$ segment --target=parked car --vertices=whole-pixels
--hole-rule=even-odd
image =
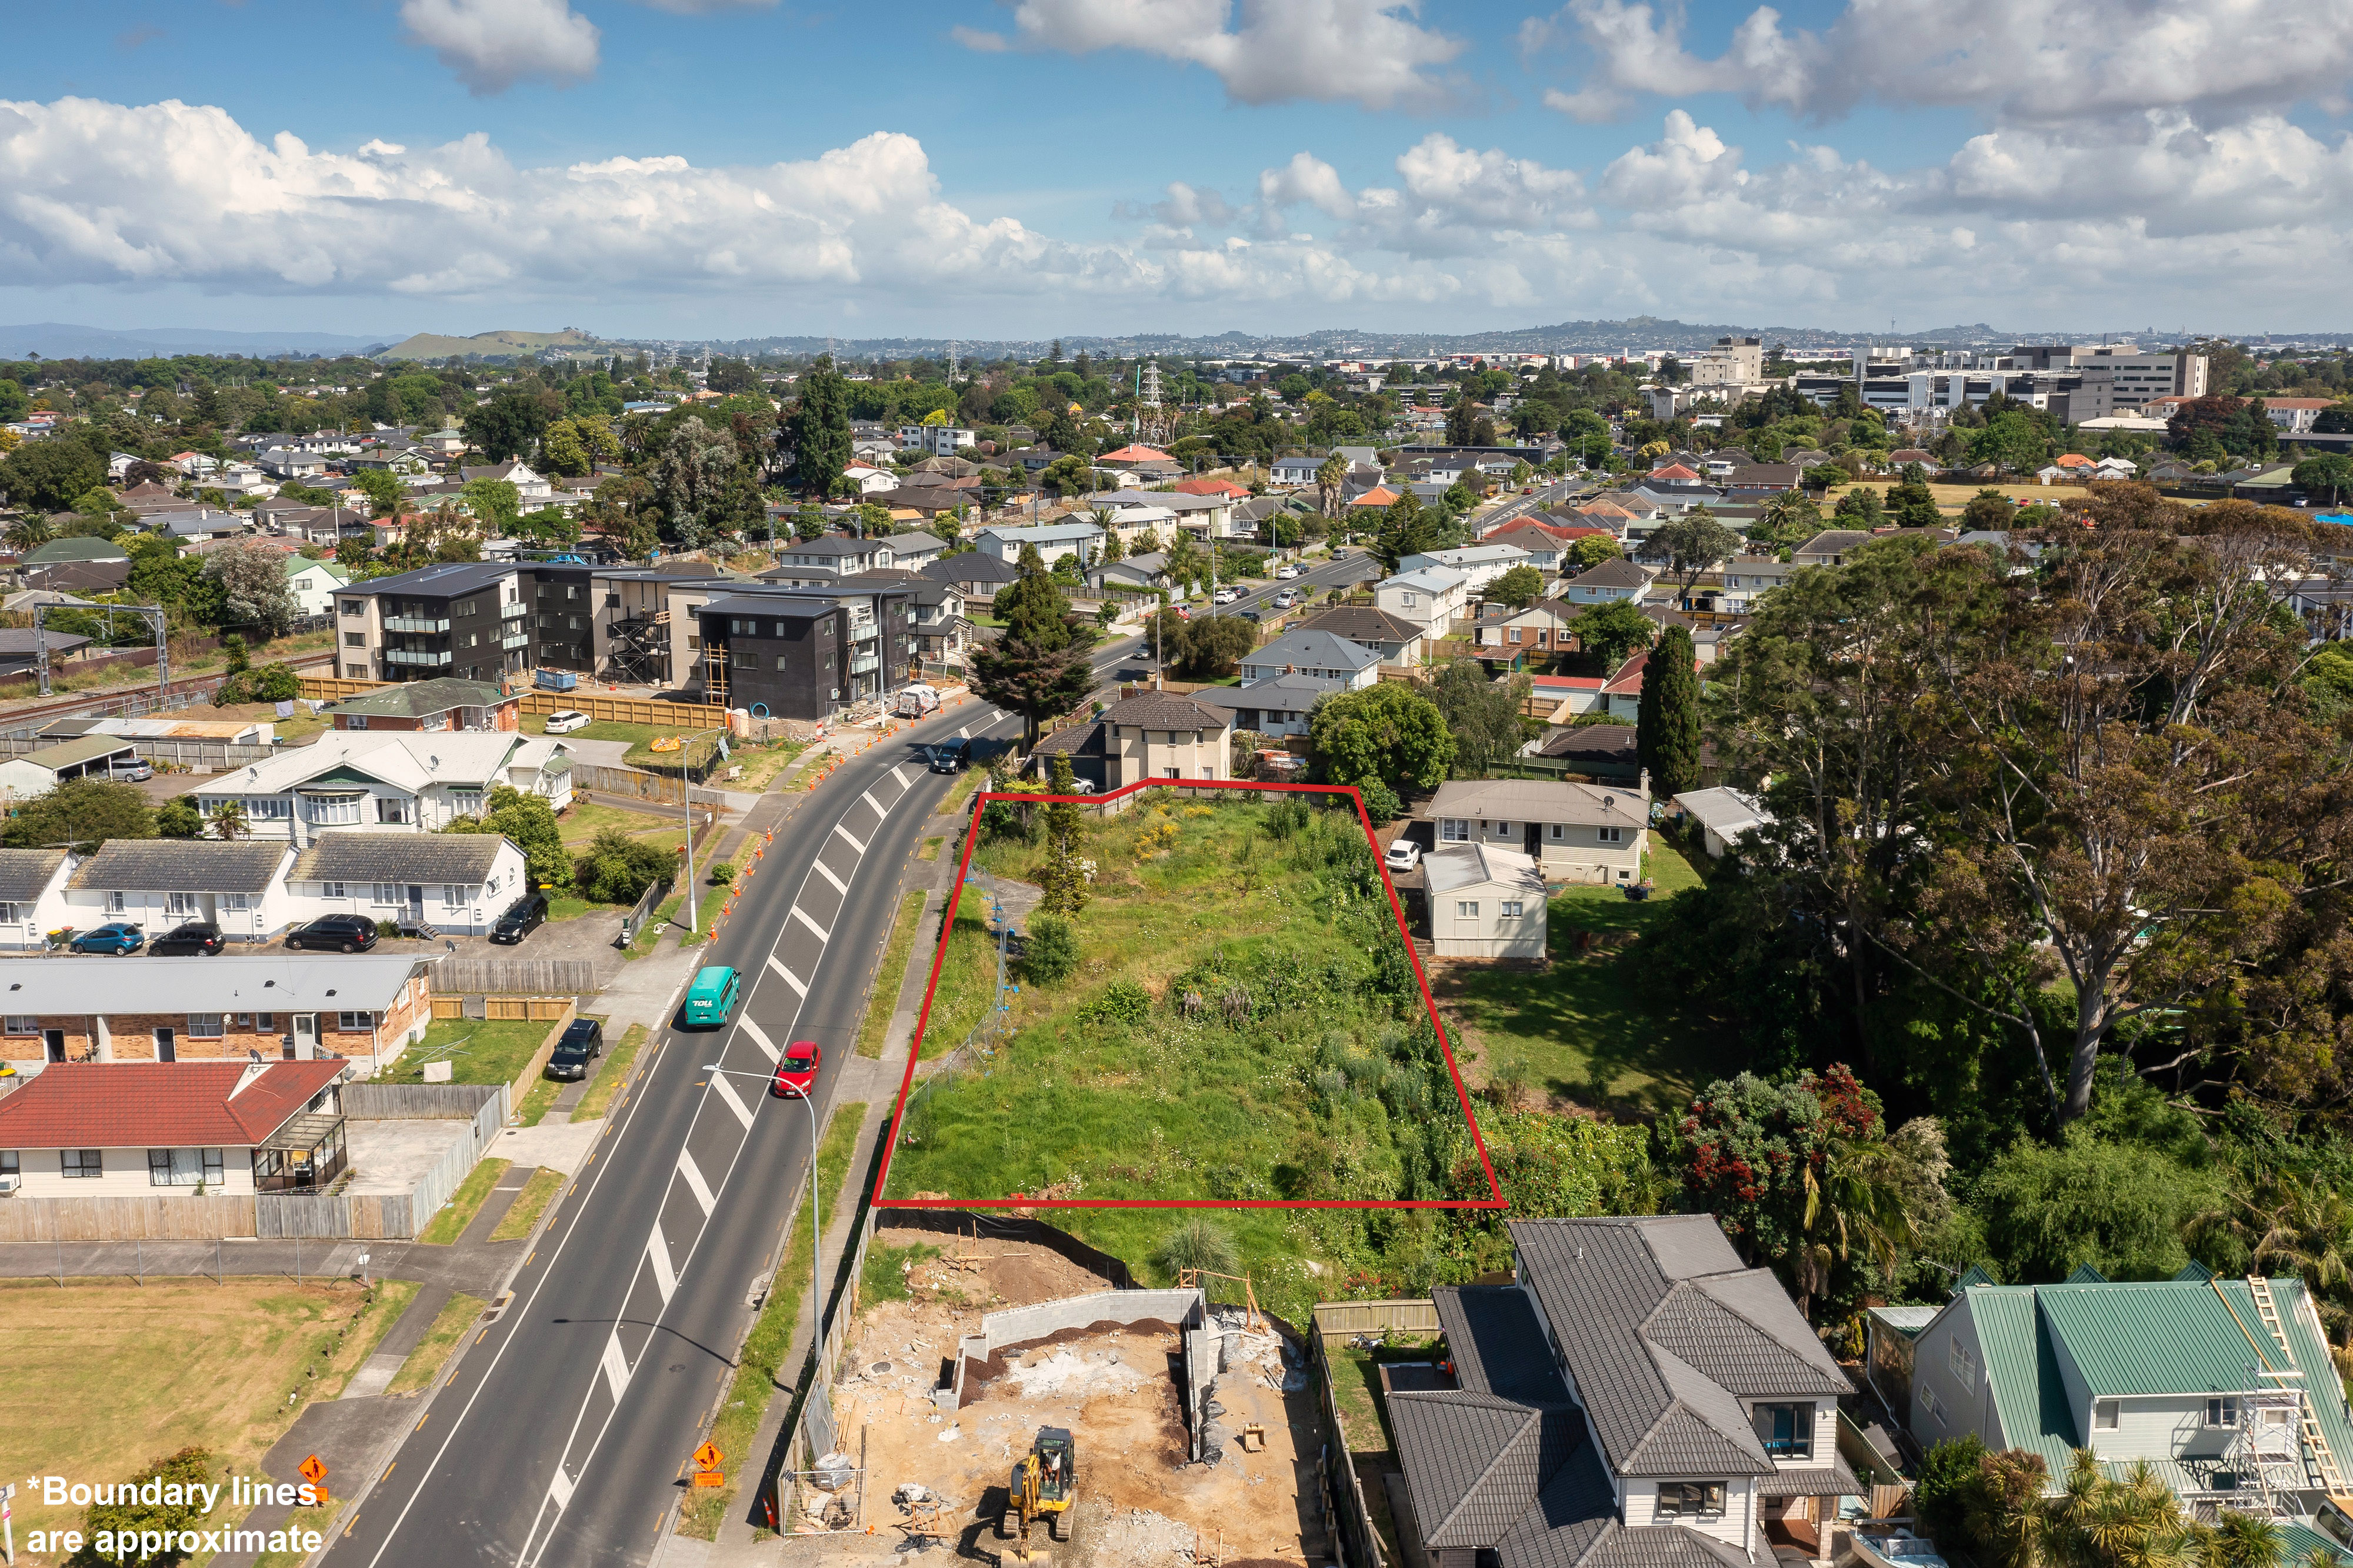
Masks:
[[[586,713],[575,710],[560,710],[549,714],[545,726],[545,734],[567,733],[586,727],[591,721]]]
[[[1398,872],[1410,871],[1415,868],[1422,853],[1421,847],[1411,840],[1400,839],[1391,844],[1386,858],[1388,869]]]
[[[143,782],[153,778],[153,767],[146,759],[135,757],[128,761],[117,761],[110,764],[109,776],[113,780],[124,782]]]
[[[776,1068],[772,1082],[772,1093],[779,1097],[805,1098],[810,1094],[822,1061],[821,1048],[815,1042],[801,1040],[790,1044]]]
[[[543,1074],[551,1079],[575,1080],[586,1078],[590,1064],[602,1054],[604,1040],[601,1024],[595,1019],[576,1018],[565,1029],[554,1050]]]
[[[549,901],[543,890],[533,890],[514,901],[495,921],[489,935],[491,942],[510,944],[519,943],[529,931],[544,922],[549,914]]]
[[[111,921],[72,938],[69,947],[76,953],[108,953],[121,955],[138,951],[144,943],[143,932],[139,925],[127,921]]]
[[[740,974],[732,967],[712,964],[699,971],[687,994],[681,1010],[686,1024],[705,1027],[722,1027],[728,1022],[741,994]]]
[[[1295,564],[1287,563],[1275,569],[1274,575],[1279,580],[1288,580],[1295,578],[1303,574],[1303,569]]]
[[[147,950],[153,955],[216,955],[223,950],[225,940],[216,922],[200,921],[179,925],[153,942]]]
[[[958,738],[928,748],[928,763],[931,773],[953,774],[962,770],[968,762],[969,740]]]
[[[1244,596],[1244,591],[1236,587],[1226,587],[1219,590],[1213,596],[1213,603],[1220,605],[1236,602]]]
[[[376,923],[365,917],[353,915],[329,915],[311,921],[288,933],[284,945],[290,951],[330,950],[349,953],[365,951],[375,945],[377,940]]]

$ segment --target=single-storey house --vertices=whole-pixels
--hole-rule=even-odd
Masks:
[[[1424,857],[1430,930],[1436,953],[1440,957],[1522,958],[1543,960],[1547,952],[1546,887],[1543,871],[1531,855],[1482,843],[1443,844]]]
[[[1424,654],[1425,633],[1420,626],[1401,616],[1372,607],[1344,605],[1325,609],[1302,620],[1297,629],[1323,632],[1352,641],[1378,656],[1383,664],[1408,665],[1419,662]]]
[[[1563,582],[1556,596],[1577,605],[1622,600],[1639,600],[1648,589],[1655,574],[1652,571],[1620,557],[1604,560]]]
[[[1422,813],[1435,824],[1436,845],[1484,844],[1535,857],[1548,880],[1631,883],[1640,878],[1646,848],[1650,798],[1641,787],[1630,789],[1549,780],[1450,781],[1442,784]]]
[[[0,1188],[31,1198],[151,1197],[174,1189],[217,1196],[327,1185],[341,1174],[346,1159],[336,1090],[345,1062],[322,1059],[188,1062],[119,1061],[48,1065],[0,1100]]]
[[[1265,735],[1288,737],[1307,734],[1310,711],[1324,695],[1346,689],[1339,679],[1293,672],[1249,681],[1234,687],[1212,686],[1194,695],[1196,700],[1229,710],[1236,730]]]
[[[360,914],[377,921],[390,920],[435,933],[481,935],[527,889],[525,855],[501,833],[451,834],[360,828],[321,834],[283,870],[283,887],[305,921],[330,913]]]
[[[520,731],[521,693],[508,694],[496,683],[449,677],[438,677],[422,680],[393,683],[343,701],[324,710],[337,731],[460,732]]]
[[[0,1059],[13,1062],[176,1061],[208,1059],[346,1058],[369,1073],[422,1037],[431,1016],[427,959],[409,953],[264,952],[117,960],[73,955],[26,957],[7,962],[0,976]]]
[[[108,839],[74,868],[66,883],[65,922],[85,930],[115,920],[130,920],[155,936],[181,922],[202,921],[216,922],[228,941],[245,942],[266,941],[298,919],[286,895],[281,875],[293,852],[283,840],[238,842],[210,839]]]
[[[252,838],[287,841],[307,847],[321,833],[345,827],[396,826],[410,832],[437,832],[459,816],[481,816],[491,790],[501,784],[543,798],[557,812],[571,804],[571,757],[562,742],[517,733],[376,733],[336,730],[311,743],[207,779],[198,791],[199,808],[209,821],[231,801],[238,802]]]

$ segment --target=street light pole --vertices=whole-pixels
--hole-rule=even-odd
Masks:
[[[810,1091],[794,1097],[802,1102],[808,1117],[809,1135],[808,1168],[811,1218],[812,1279],[811,1288],[813,1342],[818,1380],[823,1380],[825,1369],[822,1330],[821,1244],[818,1184],[818,1139],[813,1103],[814,1082]],[[726,1069],[715,1064],[706,1064],[703,1069],[715,1075],[761,1079],[765,1076]]]
[[[691,742],[704,734],[720,733],[726,727],[721,726],[696,731],[682,738],[681,761],[681,786],[684,804],[685,835],[684,849],[685,866],[685,880],[682,897],[691,935],[697,932],[697,902],[694,891],[694,869],[692,855],[691,786]]]

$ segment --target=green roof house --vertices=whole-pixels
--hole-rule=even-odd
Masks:
[[[26,553],[20,563],[26,567],[74,562],[116,562],[128,560],[127,552],[120,545],[110,540],[91,535],[69,535],[47,541]]]
[[[1910,1431],[1923,1447],[1973,1432],[1990,1448],[2027,1447],[2044,1456],[2054,1490],[2075,1448],[2087,1447],[2116,1476],[2144,1459],[2194,1509],[2250,1508],[2288,1518],[2318,1518],[2330,1496],[2347,1493],[2346,1467],[2353,1462],[2353,1417],[2310,1297],[2299,1279],[2208,1279],[2198,1269],[2168,1281],[2111,1282],[2081,1269],[2063,1284],[2016,1286],[1968,1282],[1917,1336],[1911,1372]]]

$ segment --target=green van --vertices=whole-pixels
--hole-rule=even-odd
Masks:
[[[715,965],[700,969],[687,993],[683,1007],[683,1021],[691,1026],[720,1027],[727,1024],[740,995],[740,975],[733,967]]]

